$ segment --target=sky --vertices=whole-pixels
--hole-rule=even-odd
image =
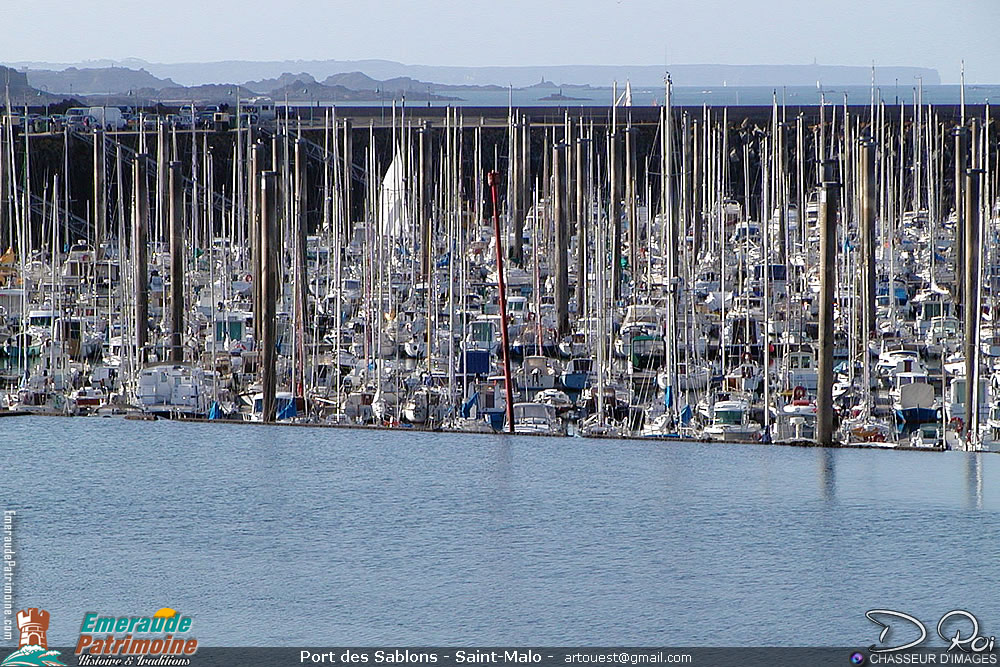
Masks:
[[[936,68],[944,83],[957,83],[963,58],[967,83],[1000,83],[1000,40],[990,33],[1000,27],[1000,0],[757,0],[750,2],[719,0],[509,0],[488,3],[471,0],[154,0],[82,3],[65,0],[33,0],[29,3],[4,2],[0,14],[0,62],[36,61],[69,63],[135,57],[151,62],[169,63],[232,60],[351,60],[375,58],[425,65],[537,65],[582,64],[653,65],[706,63],[725,64],[775,64],[904,65]]]

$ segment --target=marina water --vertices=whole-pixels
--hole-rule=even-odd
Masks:
[[[3,419],[4,508],[17,510],[13,545],[17,552],[15,603],[51,611],[50,640],[63,645],[75,641],[84,612],[142,616],[166,605],[194,618],[204,646],[374,645],[871,645],[879,633],[863,614],[873,608],[897,609],[921,618],[931,631],[942,614],[958,607],[978,615],[986,635],[996,633],[1000,619],[997,521],[1000,497],[994,484],[1000,457],[980,454],[803,448],[676,442],[624,441],[190,423],[23,417]]]

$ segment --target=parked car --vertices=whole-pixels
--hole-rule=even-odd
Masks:
[[[166,125],[179,129],[190,129],[192,126],[190,116],[185,117],[184,115],[178,114],[168,114],[165,118]]]
[[[68,109],[65,115],[65,124],[72,130],[82,130],[90,126],[90,111],[89,107],[74,107]]]
[[[215,114],[219,112],[219,108],[218,105],[207,105],[205,108],[199,109],[196,115],[198,127],[211,127],[214,120]]]

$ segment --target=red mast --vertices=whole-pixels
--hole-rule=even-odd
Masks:
[[[514,434],[513,411],[513,391],[511,379],[506,305],[505,278],[503,263],[503,247],[498,213],[497,184],[499,173],[491,170],[488,174],[488,183],[491,190],[495,239],[500,311],[503,358],[506,395],[506,413],[508,432]]]

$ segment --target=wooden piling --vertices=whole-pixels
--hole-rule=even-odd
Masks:
[[[863,287],[862,285],[864,307],[863,316],[864,331],[869,335],[875,333],[876,326],[875,247],[875,153],[873,140],[867,138],[860,141],[859,166],[860,186],[860,227],[863,263],[862,269]],[[890,298],[892,298],[892,288],[890,284]]]
[[[421,252],[421,270],[422,280],[427,287],[426,295],[430,295],[430,286],[432,278],[432,248],[433,240],[431,226],[431,217],[433,189],[433,175],[431,155],[431,131],[428,120],[424,122],[418,131],[419,189],[418,206],[420,229],[419,245]]]
[[[184,273],[185,263],[184,240],[184,201],[182,163],[178,161],[171,161],[169,168],[170,229],[171,287],[171,313],[170,360],[180,364],[184,359],[183,348],[184,326]]]
[[[249,201],[248,221],[251,250],[251,261],[250,266],[254,340],[260,344],[263,329],[261,313],[262,303],[262,270],[260,225],[260,177],[264,146],[261,142],[253,145],[250,156]]]
[[[964,344],[966,379],[964,400],[965,409],[966,449],[976,450],[978,442],[978,340],[980,307],[979,296],[980,214],[980,184],[983,171],[979,169],[968,169],[966,173],[965,192],[965,235],[960,244],[964,243],[965,251],[964,281]]]
[[[308,324],[307,282],[308,278],[307,261],[307,244],[308,228],[307,213],[308,207],[307,184],[307,149],[305,140],[300,139],[295,142],[294,150],[295,164],[295,215],[293,223],[294,255],[293,272],[295,308],[295,345],[298,353],[296,357],[297,364],[295,381],[292,388],[296,396],[304,396],[305,360],[305,334]]]
[[[575,197],[576,183],[575,152],[577,148],[574,134],[574,125],[570,120],[567,113],[565,124],[566,132],[564,141],[565,147],[565,154],[564,167],[565,177],[564,192],[566,196],[566,207],[568,225],[577,220],[578,216],[576,206],[577,202]]]
[[[279,245],[277,229],[278,207],[278,173],[272,170],[264,172],[261,177],[260,208],[260,227],[262,270],[261,274],[262,290],[262,332],[260,352],[261,356],[262,412],[262,422],[274,422],[276,417],[276,392],[277,388],[276,369],[276,307],[278,288],[278,263]]]
[[[636,200],[636,128],[630,125],[624,130],[624,181],[623,185],[625,205],[625,211],[628,227],[628,241],[629,245],[628,260],[628,268],[633,278],[638,282],[638,250],[639,246],[638,237],[639,233]]]
[[[513,237],[509,252],[509,260],[520,266],[523,260],[523,253],[522,244],[517,241],[523,236],[524,213],[522,192],[524,175],[523,170],[524,162],[520,155],[523,149],[522,126],[515,117],[511,124],[510,131],[509,168],[510,174],[510,191],[507,198],[510,223],[513,229]]]
[[[706,225],[704,213],[707,190],[704,189],[706,176],[705,161],[708,154],[707,150],[709,126],[702,128],[697,119],[692,119],[691,154],[691,167],[692,177],[691,198],[693,234],[694,256],[698,257],[704,242],[706,231]]]
[[[568,242],[567,199],[565,187],[565,179],[566,145],[561,143],[554,146],[552,150],[553,194],[553,213],[555,222],[554,297],[556,316],[556,327],[559,335],[569,334],[568,301]]]
[[[95,249],[99,252],[107,231],[107,195],[106,172],[105,135],[103,129],[96,129],[94,133],[93,176],[94,197],[93,202],[93,219],[95,234]]]
[[[608,137],[608,157],[609,199],[610,205],[609,214],[611,226],[611,238],[612,250],[611,257],[612,265],[611,269],[612,297],[615,302],[619,299],[621,292],[622,269],[621,264],[622,238],[622,224],[619,169],[618,164],[618,135],[616,127],[612,127]]]
[[[833,313],[836,276],[837,235],[836,229],[840,184],[835,180],[836,160],[824,161],[824,174],[820,194],[820,275],[819,342],[820,354],[818,375],[816,440],[820,446],[834,446],[834,411],[832,392],[834,379],[833,364],[834,329]]]
[[[517,168],[519,172],[517,176],[518,190],[515,194],[517,213],[513,222],[514,233],[510,253],[511,260],[519,266],[523,266],[525,260],[523,250],[524,221],[529,204],[532,200],[531,169],[531,123],[525,115],[520,124],[520,149],[517,156],[519,164]]]
[[[163,241],[168,233],[167,228],[169,224],[168,220],[170,201],[168,185],[169,177],[169,147],[167,139],[165,124],[161,121],[157,126],[156,188],[156,241]]]
[[[955,233],[955,292],[957,304],[961,307],[964,301],[965,249],[964,245],[965,233],[965,217],[966,213],[965,188],[967,176],[969,131],[964,125],[954,128],[954,209],[956,218]]]
[[[148,312],[149,303],[147,245],[147,233],[149,221],[149,206],[146,162],[149,157],[145,154],[138,154],[134,160],[133,177],[133,228],[132,240],[135,306],[135,345],[137,358],[140,367],[147,362],[147,350],[149,317]]]
[[[582,133],[576,142],[575,161],[576,177],[575,181],[576,189],[576,208],[577,212],[576,227],[577,232],[576,265],[576,283],[575,294],[577,305],[577,317],[585,317],[587,310],[588,274],[586,260],[586,254],[588,242],[588,228],[590,204],[587,198],[586,184],[589,177],[589,162],[590,140],[582,137]]]
[[[343,185],[343,195],[344,209],[342,235],[350,243],[352,231],[353,199],[353,137],[352,124],[349,119],[345,119],[343,133],[343,147],[342,156],[344,169]]]
[[[777,243],[778,263],[788,266],[788,209],[786,180],[787,174],[785,163],[785,140],[786,127],[784,123],[775,123],[774,171],[775,201],[778,210],[779,220],[779,227]],[[764,224],[769,224],[769,213],[765,217]]]

